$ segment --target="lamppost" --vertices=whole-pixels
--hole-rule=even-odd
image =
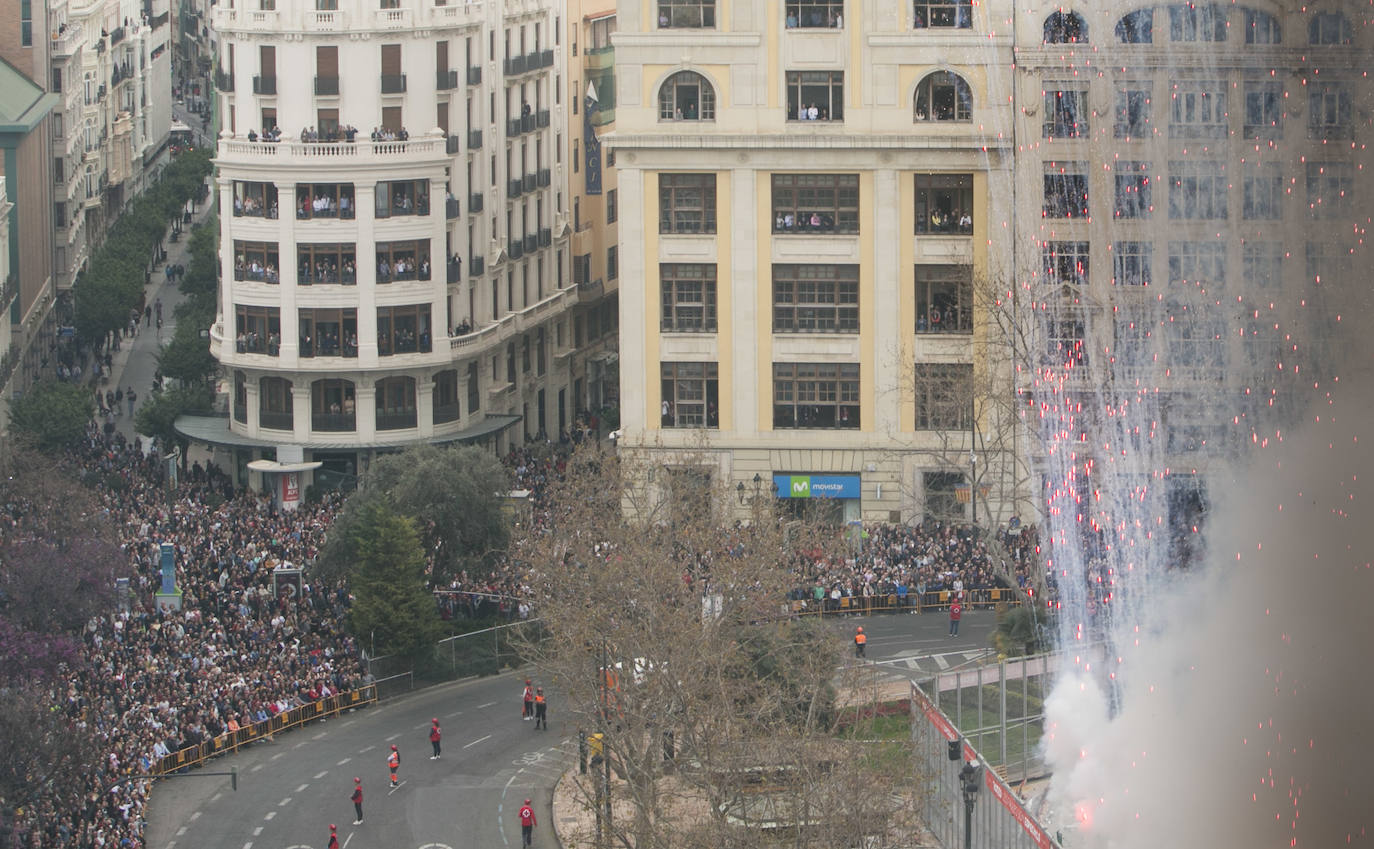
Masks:
[[[983,767],[977,760],[964,763],[959,775],[963,800],[965,808],[965,849],[972,849],[972,816],[982,779]]]
[[[976,538],[976,527],[978,519],[977,514],[977,492],[978,488],[976,474],[976,453],[971,449],[969,454],[970,470],[970,491],[972,511],[972,523],[975,536]]]
[[[760,508],[761,489],[763,480],[760,474],[756,473],[753,477],[753,494],[750,501],[753,523],[757,525]],[[743,507],[746,497],[746,489],[744,481],[737,482],[736,490],[738,503]]]

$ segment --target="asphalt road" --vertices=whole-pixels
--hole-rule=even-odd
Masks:
[[[331,823],[338,825],[342,849],[519,849],[520,833],[516,812],[525,798],[532,798],[539,822],[534,841],[536,849],[556,849],[550,806],[552,788],[563,771],[576,765],[576,728],[560,718],[557,691],[545,684],[550,696],[550,731],[538,731],[519,717],[523,672],[431,688],[284,734],[157,785],[151,802],[147,846],[154,849],[325,849]],[[829,621],[848,640],[860,624],[868,635],[867,660],[882,679],[914,680],[969,662],[984,652],[994,623],[991,611],[965,613],[959,638],[949,638],[947,614],[852,616]],[[401,786],[389,789],[385,759],[393,742],[401,748]],[[363,778],[365,822],[356,827],[350,798],[353,776]],[[430,760],[429,723],[438,716],[444,732],[442,759]],[[229,778],[204,775],[233,767],[239,768],[239,791],[231,791]]]

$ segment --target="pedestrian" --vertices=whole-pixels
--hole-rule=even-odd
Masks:
[[[952,597],[949,616],[950,616],[949,632],[948,637],[958,637],[960,619],[962,615],[962,607],[958,595]]]
[[[397,773],[400,763],[400,758],[397,745],[392,743],[390,753],[388,757],[387,762],[390,774],[390,785],[393,789],[398,786],[397,779]]]
[[[533,719],[533,715],[534,693],[531,679],[526,679],[522,697],[522,719],[526,721]]]
[[[334,824],[330,824],[330,834],[327,849],[340,849],[340,845],[337,836],[337,826]]]
[[[123,390],[117,387],[114,397],[115,401],[115,405],[113,407],[116,415],[119,415],[119,411],[124,401],[124,394]]]
[[[864,658],[867,637],[862,626],[858,626],[854,638],[855,649],[857,658]]]
[[[144,312],[145,324],[145,328],[151,324],[152,312],[152,306],[145,306]]]
[[[363,822],[363,793],[360,777],[354,777],[354,787],[351,799],[355,808],[356,817],[353,825],[361,825]]]
[[[429,737],[432,747],[433,753],[430,759],[439,759],[441,755],[441,731],[439,721],[436,716],[432,721]]]
[[[522,831],[522,846],[526,849],[532,845],[532,829],[538,823],[531,805],[531,800],[527,798],[518,813]]]
[[[535,712],[536,730],[540,729],[547,730],[547,709],[546,700],[542,688],[536,688],[535,699]]]
[[[126,397],[128,404],[129,415],[133,416],[135,409],[136,400],[137,396],[132,386],[129,386],[126,392]]]

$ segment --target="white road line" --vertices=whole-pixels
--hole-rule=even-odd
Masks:
[[[463,746],[464,749],[468,748],[490,739],[492,735],[487,735]]]
[[[286,797],[278,803],[278,807],[285,807],[291,802],[293,797]]]
[[[328,773],[328,771],[322,771],[314,776],[314,779],[317,780],[324,778]]]
[[[389,789],[388,796],[393,794],[403,786],[407,783],[404,779],[395,786]]]
[[[305,784],[299,785],[296,791],[298,794],[302,792],[309,787],[309,783]]]
[[[183,836],[187,832],[188,828],[187,826],[182,826],[177,830],[176,834],[178,837]]]
[[[479,709],[489,707],[498,703],[494,701],[493,702],[489,702],[478,706]]]
[[[172,840],[167,843],[165,849],[173,849],[176,844],[176,840]]]
[[[345,839],[343,845],[343,849],[347,849],[347,847],[353,835],[353,832],[350,832]]]
[[[254,829],[253,834],[254,837],[260,836],[265,827],[259,826]]]
[[[352,758],[347,757],[336,763],[337,766],[342,766],[350,762]]]
[[[250,772],[255,772],[260,770],[264,768],[264,764],[257,764],[250,769]]]
[[[270,811],[265,814],[264,819],[265,821],[269,821],[276,816],[276,811]]]
[[[272,755],[270,759],[274,760],[278,759],[284,755],[284,752],[279,752]]]
[[[243,849],[250,849],[253,845],[252,841],[248,841],[250,842],[246,842],[243,846]]]
[[[377,748],[375,745],[371,745],[359,750],[359,755],[364,754]]]
[[[211,797],[211,801],[214,802],[218,801],[222,798],[223,794],[222,792],[217,792]]]
[[[399,733],[391,735],[385,738],[386,742],[390,742],[400,737],[402,735]]]
[[[326,736],[326,732],[321,732],[312,736],[311,740],[318,740]]]
[[[304,740],[296,743],[293,747],[293,749],[299,749],[308,744]]]
[[[201,811],[196,811],[188,818],[188,822],[193,822],[197,820],[201,815]]]
[[[451,718],[456,717],[462,714],[462,711],[457,711],[446,714],[446,717]]]

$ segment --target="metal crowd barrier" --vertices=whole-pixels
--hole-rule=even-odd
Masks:
[[[319,719],[334,716],[345,711],[377,702],[377,689],[374,684],[359,689],[342,693],[291,709],[254,724],[221,734],[196,746],[181,749],[156,761],[150,770],[154,774],[164,774],[199,765],[217,755],[236,750],[243,746]]]
[[[863,614],[886,612],[947,610],[951,604],[953,592],[949,590],[938,590],[922,594],[910,593],[903,598],[895,594],[868,596],[850,596],[832,600],[828,596],[819,602],[813,599],[791,600],[789,604],[792,613],[799,616],[814,615]],[[1019,605],[1020,599],[1014,590],[1007,588],[964,589],[964,603],[967,609],[990,609],[1000,604]]]

